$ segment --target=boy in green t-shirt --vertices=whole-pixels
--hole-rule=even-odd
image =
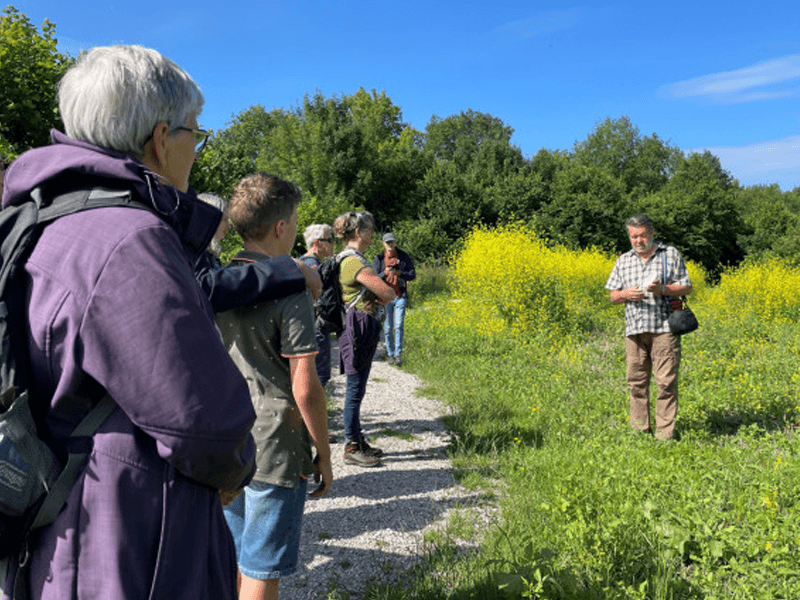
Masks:
[[[279,578],[294,572],[297,568],[300,533],[308,479],[311,474],[320,485],[311,495],[319,498],[328,492],[332,478],[324,392],[316,373],[315,358],[317,351],[312,298],[307,290],[287,297],[234,309],[217,315],[217,323],[230,354],[248,382],[257,417],[252,432],[257,446],[256,473],[244,492],[225,508],[225,516],[234,537],[241,580],[240,597],[277,600]],[[244,240],[244,249],[233,261],[258,262],[289,253],[296,237],[300,191],[294,184],[271,175],[258,173],[245,177],[235,189],[228,205],[231,223]],[[312,445],[317,449],[316,459],[312,457]]]

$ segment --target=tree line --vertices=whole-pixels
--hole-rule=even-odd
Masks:
[[[659,237],[674,245],[713,276],[747,258],[777,255],[793,260],[800,255],[800,188],[784,192],[776,185],[743,187],[723,169],[718,158],[709,152],[687,154],[655,134],[643,135],[627,116],[605,118],[570,150],[541,150],[529,157],[511,142],[513,128],[493,115],[468,109],[444,118],[433,115],[422,132],[403,122],[402,109],[383,91],[361,89],[350,95],[307,94],[300,106],[268,110],[256,104],[234,116],[224,129],[215,132],[193,169],[191,184],[198,192],[213,191],[227,196],[240,178],[256,169],[274,173],[299,184],[307,198],[301,207],[301,223],[330,222],[344,210],[364,209],[374,213],[380,230],[393,229],[404,247],[420,260],[444,260],[472,228],[520,221],[533,225],[545,240],[576,248],[594,247],[617,253],[630,248],[622,223],[632,213],[645,212],[653,219]],[[10,158],[30,147],[46,143],[48,129],[60,126],[55,98],[55,83],[74,58],[57,53],[53,24],[46,20],[39,33],[24,14],[8,6],[0,19],[0,153]]]

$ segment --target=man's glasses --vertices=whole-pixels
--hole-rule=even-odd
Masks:
[[[173,130],[178,130],[187,131],[193,133],[195,142],[195,154],[200,154],[205,147],[209,136],[210,136],[210,132],[204,130],[198,129],[194,129],[182,126],[173,128]]]

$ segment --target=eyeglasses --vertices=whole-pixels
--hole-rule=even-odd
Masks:
[[[332,238],[319,238],[318,241],[323,242],[331,243],[333,242]]]
[[[210,132],[204,130],[198,129],[194,129],[182,126],[174,127],[173,131],[178,130],[187,131],[193,133],[195,142],[195,154],[200,154],[206,145]]]

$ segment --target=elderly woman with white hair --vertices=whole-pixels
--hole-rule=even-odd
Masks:
[[[327,224],[312,224],[306,228],[303,234],[307,252],[298,259],[316,271],[322,262],[333,254],[334,247],[333,228]],[[331,376],[331,347],[330,334],[322,332],[316,327],[316,339],[319,351],[316,357],[316,370],[322,386],[325,387]]]
[[[59,458],[66,455],[70,431],[107,392],[117,406],[93,437],[93,451],[55,522],[34,532],[29,549],[27,591],[31,599],[144,598],[236,599],[236,562],[233,542],[222,512],[220,493],[240,490],[253,476],[255,447],[250,432],[255,416],[247,385],[219,339],[209,301],[196,284],[192,267],[217,230],[221,212],[197,200],[188,183],[191,168],[208,135],[197,123],[204,99],[199,88],[183,70],[154,50],[133,46],[97,47],[80,58],[59,83],[59,106],[67,135],[54,131],[51,145],[24,153],[6,172],[3,207],[23,203],[37,187],[46,199],[77,190],[114,190],[128,193],[132,206],[103,207],[65,216],[44,228],[24,268],[28,292],[26,314],[27,349],[31,367],[30,404],[40,430]]]

